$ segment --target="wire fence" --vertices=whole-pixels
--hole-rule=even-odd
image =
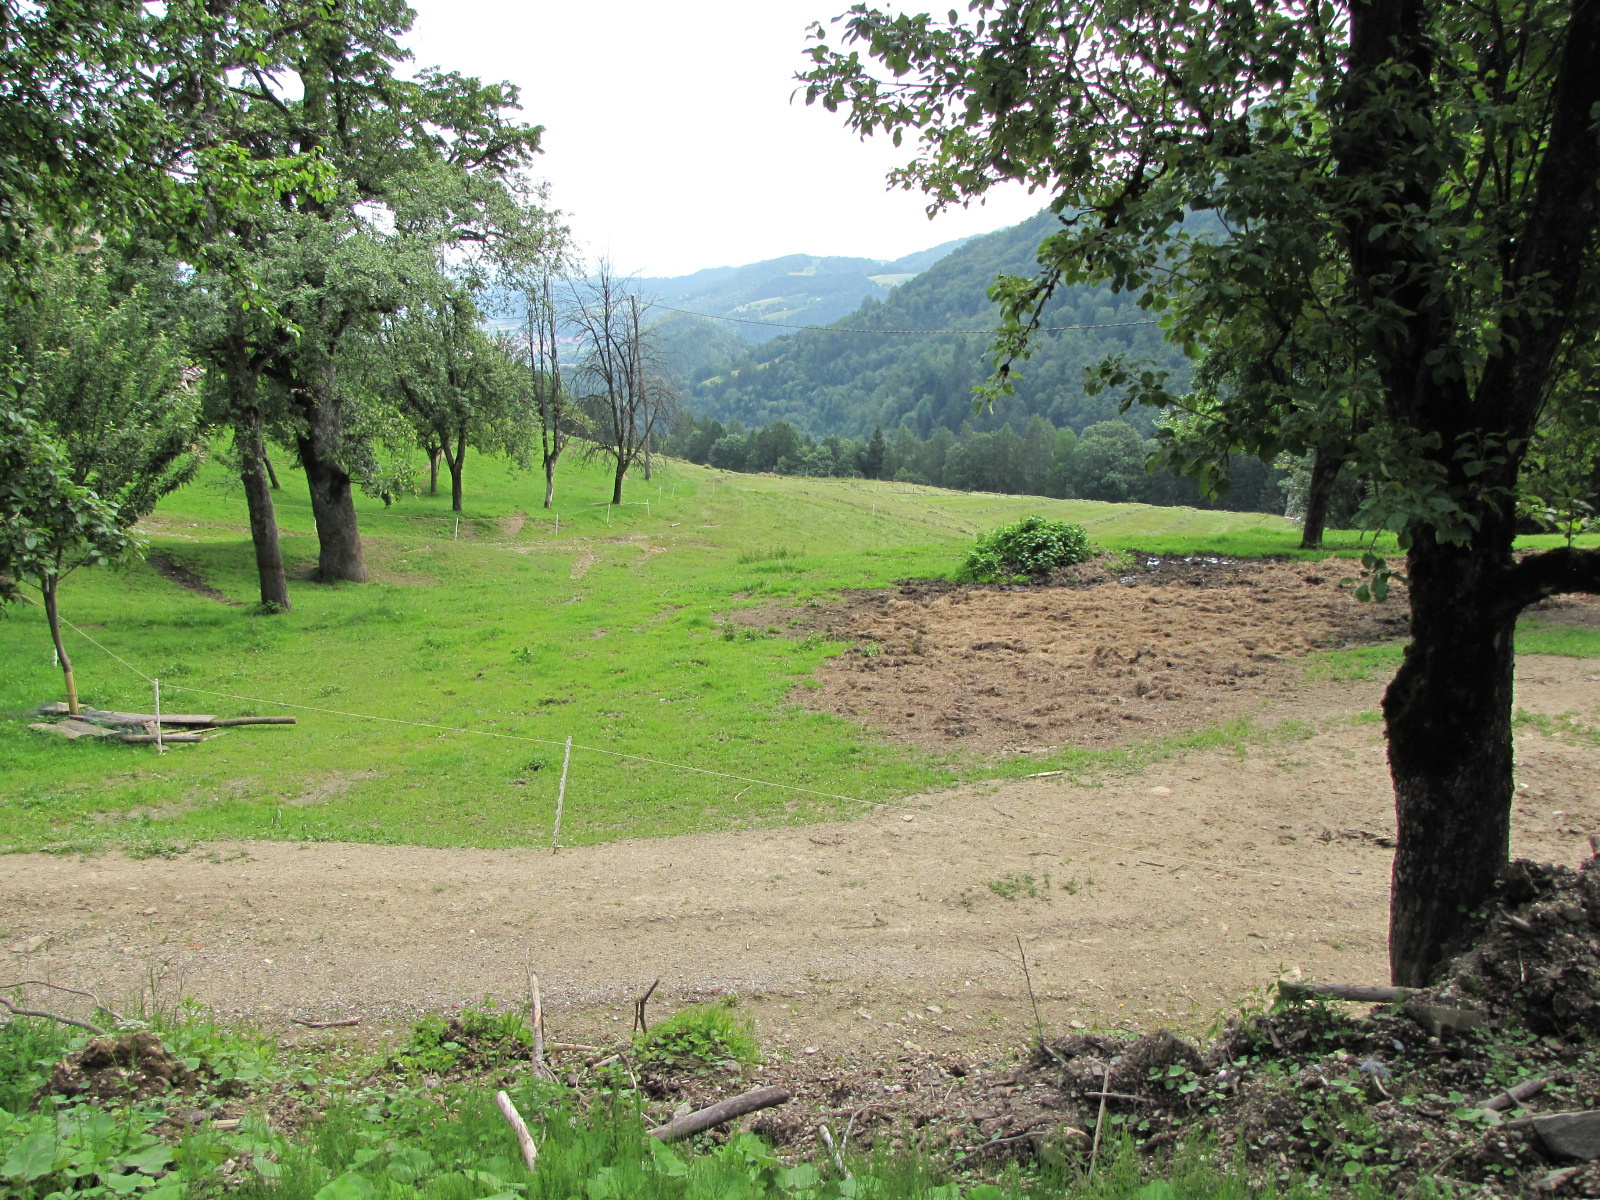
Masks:
[[[804,786],[796,783],[731,772],[583,743],[479,728],[349,711],[305,702],[255,696],[192,685],[168,683],[159,685],[168,693],[181,692],[351,720],[415,728],[466,737],[478,737],[575,750],[619,760],[631,761],[673,771],[710,777],[846,803],[864,810],[876,809],[906,813],[1068,845],[1081,846],[1124,855],[1135,860],[1154,851],[1102,838],[1092,838],[1053,829],[1038,829],[1014,822],[885,800],[876,800]],[[1356,896],[1387,899],[1388,893],[1353,880],[1307,876],[1256,868],[1190,854],[1176,855],[1161,852],[1168,861],[1150,864],[1173,870],[1189,867],[1269,881],[1276,885],[1289,883]],[[157,679],[64,618],[61,623],[153,688],[157,685]]]

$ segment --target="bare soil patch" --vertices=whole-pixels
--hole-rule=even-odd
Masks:
[[[1306,691],[1303,668],[1292,661],[1309,653],[1391,639],[1406,632],[1402,597],[1381,605],[1359,603],[1341,581],[1345,564],[1142,558],[1120,575],[1101,561],[1063,571],[1052,586],[973,587],[909,580],[896,590],[849,593],[837,603],[802,608],[762,606],[730,614],[737,623],[785,627],[857,643],[817,672],[821,687],[797,687],[793,700],[861,723],[898,741],[936,750],[957,746],[982,753],[1025,753],[1151,738],[1279,706]]]
[[[238,606],[238,602],[231,599],[219,590],[206,582],[203,576],[181,562],[167,551],[156,551],[148,555],[146,561],[158,574],[179,586],[205,597],[230,606]]]

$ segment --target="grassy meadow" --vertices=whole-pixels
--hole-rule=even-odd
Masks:
[[[843,645],[726,624],[734,607],[773,600],[805,604],[842,588],[882,587],[899,578],[949,574],[975,534],[1032,512],[1084,523],[1101,547],[1246,555],[1291,552],[1297,527],[1272,516],[956,493],[887,483],[726,474],[671,461],[626,488],[630,504],[611,509],[604,470],[576,462],[562,465],[556,517],[541,508],[541,479],[479,456],[468,461],[466,510],[457,520],[444,496],[358,501],[372,584],[327,586],[304,582],[317,550],[303,478],[285,469],[277,499],[295,611],[259,614],[243,495],[214,464],[142,524],[152,550],[202,578],[232,604],[175,585],[146,562],[116,573],[85,568],[63,584],[62,607],[82,699],[98,707],[150,711],[150,677],[160,678],[165,711],[298,716],[297,728],[245,727],[202,745],[155,749],[51,738],[28,730],[28,711],[62,693],[40,608],[18,604],[0,623],[0,849],[121,847],[145,855],[222,837],[494,846],[549,842],[565,738],[575,740],[561,839],[566,844],[823,818],[962,780],[1128,761],[1130,753],[1064,749],[1054,758],[997,762],[899,749],[846,722],[787,703],[786,694]]]

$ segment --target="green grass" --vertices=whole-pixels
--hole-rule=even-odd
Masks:
[[[172,855],[206,839],[255,838],[491,846],[548,842],[565,738],[575,742],[562,834],[565,844],[819,819],[965,780],[1057,769],[1113,769],[1196,740],[1131,753],[1078,750],[998,762],[906,751],[840,720],[787,703],[786,693],[843,645],[784,636],[783,621],[739,630],[722,622],[733,608],[773,600],[796,605],[909,576],[949,575],[976,533],[1031,513],[1085,524],[1098,545],[1157,553],[1291,554],[1297,527],[1273,516],[953,493],[902,485],[727,474],[666,462],[652,483],[629,483],[629,506],[609,508],[604,471],[574,463],[558,476],[560,527],[539,506],[539,480],[474,457],[459,525],[442,496],[358,502],[373,583],[354,587],[292,582],[293,613],[259,615],[242,493],[213,465],[144,523],[151,542],[237,603],[223,604],[170,583],[145,563],[118,574],[84,569],[63,585],[63,615],[82,629],[67,635],[85,702],[148,712],[154,675],[167,711],[298,715],[297,728],[241,728],[205,745],[154,749],[59,740],[28,731],[26,711],[61,691],[40,610],[17,605],[0,624],[0,770],[0,849],[124,847],[137,854]],[[285,469],[277,502],[291,576],[308,573],[317,548],[302,478]],[[1341,534],[1329,541],[1349,553],[1358,540]]]

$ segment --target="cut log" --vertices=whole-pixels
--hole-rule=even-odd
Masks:
[[[1408,999],[1415,989],[1400,987],[1374,986],[1339,984],[1324,984],[1287,981],[1279,981],[1278,987],[1281,995],[1291,999],[1302,998],[1329,999],[1356,1002],[1379,1003],[1397,1003]]]
[[[223,728],[250,725],[297,725],[297,718],[290,716],[266,716],[264,717],[245,717],[218,719],[211,722],[211,728]],[[168,723],[169,718],[163,718],[163,724]]]
[[[193,732],[184,733],[167,733],[158,735],[149,733],[128,733],[115,735],[115,740],[125,744],[154,744],[159,742],[163,744],[184,743],[199,743],[207,740],[202,734]]]
[[[81,706],[79,715],[82,719],[105,725],[120,726],[140,726],[157,722],[156,714],[123,712],[111,710],[99,710]],[[213,715],[191,714],[162,714],[159,720],[160,725],[184,727],[201,727],[214,725],[218,719]]]
[[[647,1135],[664,1142],[670,1142],[691,1136],[753,1112],[784,1103],[792,1099],[792,1093],[781,1087],[770,1086],[753,1090],[698,1111],[676,1118],[665,1125],[649,1130]]]

